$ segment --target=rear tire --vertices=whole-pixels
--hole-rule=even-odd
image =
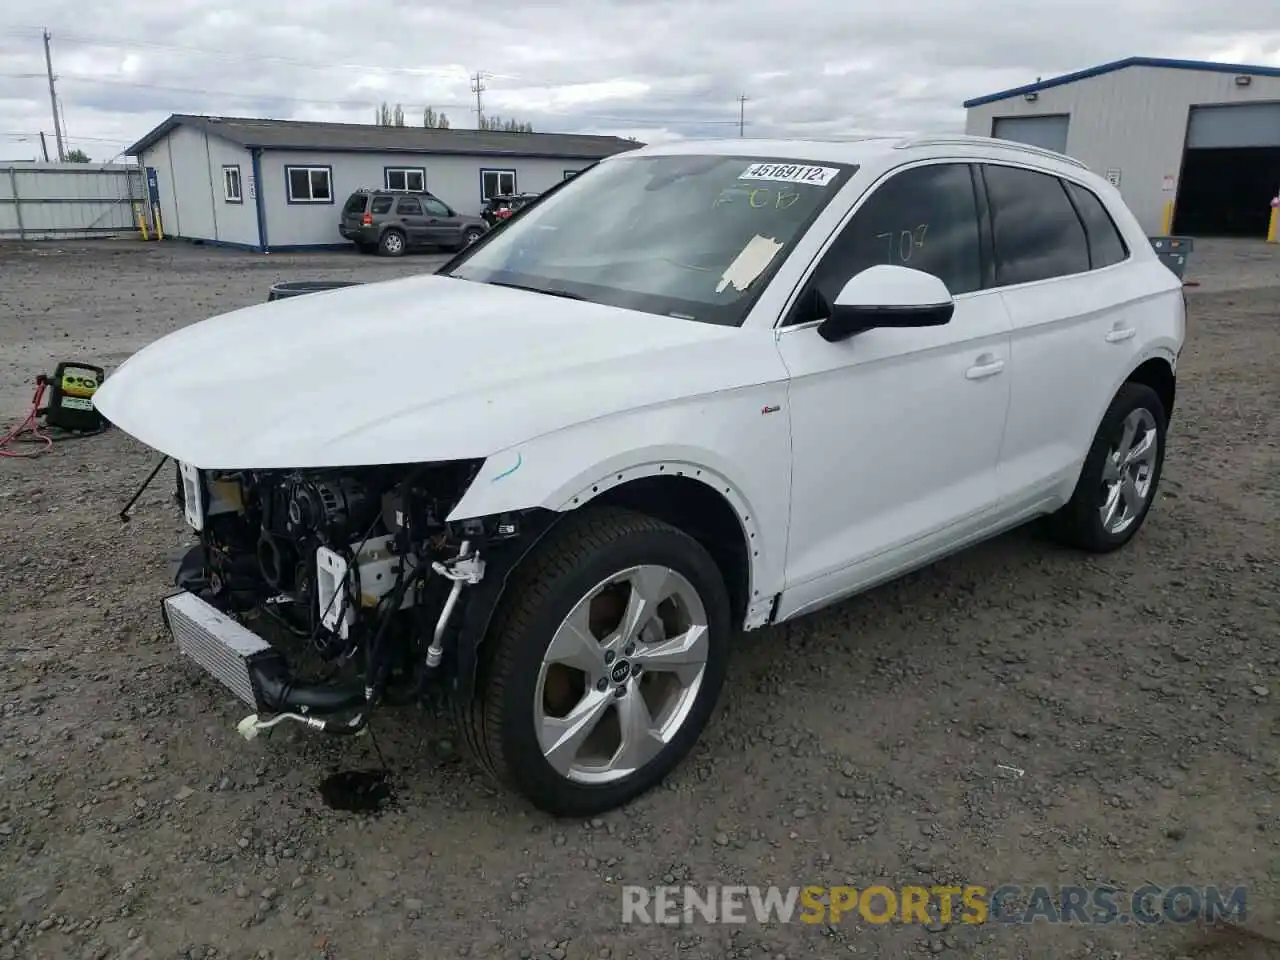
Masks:
[[[1145,385],[1128,381],[1120,388],[1103,418],[1088,453],[1071,500],[1048,520],[1048,531],[1062,544],[1095,553],[1109,553],[1127,544],[1141,528],[1155,498],[1162,471],[1167,431],[1167,414],[1156,391]]]
[[[379,253],[385,256],[396,257],[402,256],[407,250],[407,241],[404,233],[397,229],[389,229],[382,234],[378,246]]]
[[[688,754],[712,715],[726,672],[731,620],[729,596],[715,561],[696,540],[666,523],[626,510],[588,507],[563,519],[515,572],[482,650],[476,697],[459,707],[463,739],[486,772],[545,812],[558,816],[588,816],[621,806],[658,784]]]

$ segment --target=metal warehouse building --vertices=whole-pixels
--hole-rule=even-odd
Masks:
[[[521,192],[541,193],[601,158],[641,146],[637,142],[616,137],[421,128],[213,117],[174,114],[127,150],[144,167],[151,204],[159,206],[164,235],[262,251],[347,245],[338,233],[339,211],[350,193],[359,188],[390,188],[430,192],[463,214],[477,214],[490,195]]]
[[[1280,68],[1133,57],[967,101],[966,133],[1026,142],[1070,154],[1113,181],[1148,233],[1262,237],[1267,234],[1271,200],[1280,193]]]

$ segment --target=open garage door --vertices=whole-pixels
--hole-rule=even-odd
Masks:
[[[1062,153],[1066,153],[1069,119],[1069,114],[1025,117],[1012,117],[994,118],[992,134],[993,137],[1029,144]]]
[[[1265,237],[1270,213],[1269,201],[1280,192],[1280,101],[1191,108],[1184,159],[1175,208],[1174,233],[1195,236]]]

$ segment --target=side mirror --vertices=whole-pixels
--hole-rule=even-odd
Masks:
[[[946,325],[954,313],[954,302],[944,282],[934,275],[902,266],[882,264],[870,267],[857,274],[847,282],[832,305],[830,316],[817,327],[819,335],[829,342],[836,342],[873,328],[886,327],[906,328]]]

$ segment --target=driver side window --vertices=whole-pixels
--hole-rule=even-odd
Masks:
[[[973,179],[968,163],[941,163],[917,167],[892,175],[875,188],[823,257],[810,282],[806,304],[793,318],[792,323],[824,318],[826,311],[850,277],[876,264],[891,264],[914,268],[941,278],[953,296],[982,288],[979,221]]]

